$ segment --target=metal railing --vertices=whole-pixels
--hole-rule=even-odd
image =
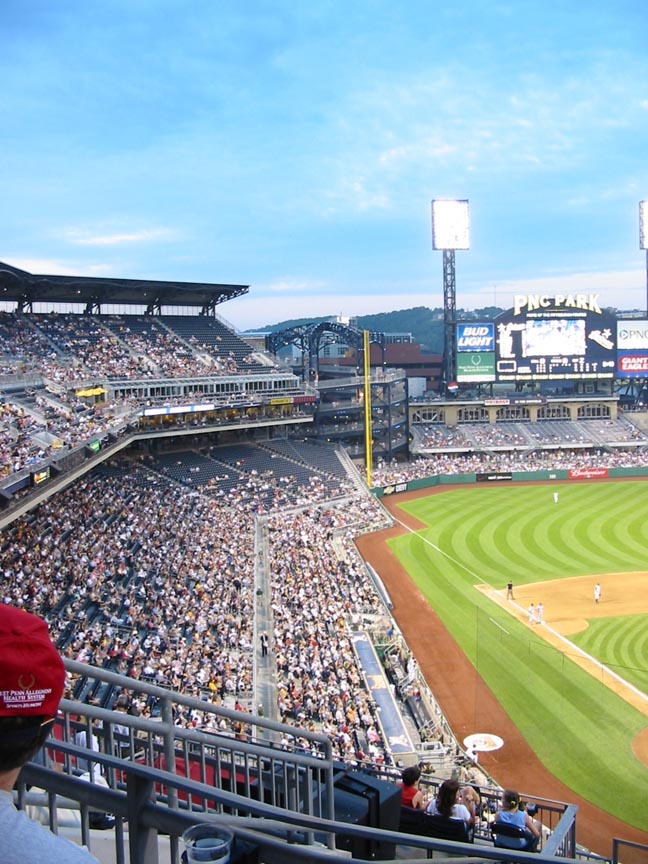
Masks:
[[[151,709],[148,717],[108,710],[94,705],[63,699],[53,737],[49,743],[56,759],[68,774],[78,771],[79,763],[92,775],[95,763],[99,765],[111,788],[118,788],[121,781],[113,766],[102,761],[105,754],[210,784],[212,788],[237,789],[246,797],[255,796],[261,800],[293,811],[297,803],[292,797],[294,785],[288,778],[301,777],[301,807],[326,819],[332,815],[334,761],[331,741],[326,735],[305,729],[298,729],[300,745],[287,751],[281,743],[288,731],[293,737],[298,731],[268,718],[214,704],[204,699],[177,693],[160,686],[66,659],[66,671],[87,679],[94,679],[137,696],[138,703],[146,702]],[[156,794],[174,808],[178,806],[174,785],[167,791],[162,785]],[[191,799],[188,804],[195,810],[199,805]]]
[[[31,764],[22,771],[21,782],[47,788],[46,796],[26,791],[23,784],[19,796],[20,806],[43,804],[50,814],[49,825],[52,830],[59,831],[58,808],[79,801],[80,840],[92,850],[97,835],[90,827],[89,815],[92,809],[113,813],[116,821],[113,835],[115,864],[126,864],[127,860],[141,864],[157,864],[159,837],[169,837],[170,861],[177,864],[180,856],[179,838],[189,826],[198,822],[212,822],[230,827],[238,841],[249,843],[258,850],[260,861],[269,863],[291,861],[348,861],[350,857],[395,861],[400,847],[453,855],[455,864],[497,861],[504,863],[565,864],[576,859],[565,857],[561,849],[573,823],[576,808],[568,808],[555,832],[540,853],[526,853],[483,844],[458,843],[321,818],[313,815],[285,810],[229,792],[135,763],[125,763],[115,757],[101,757],[104,763],[125,778],[120,789],[113,790]],[[210,798],[214,806],[207,812],[197,812],[189,808],[173,809],[159,800],[155,791],[159,784],[174,788],[180,800],[199,797]],[[349,856],[349,844],[355,844],[361,854]],[[335,840],[341,839],[343,848],[336,847]]]
[[[204,821],[226,822],[238,838],[260,849],[263,861],[340,861],[349,859],[349,846],[354,856],[393,860],[398,846],[467,856],[465,860],[527,861],[528,854],[492,848],[488,834],[488,805],[484,810],[484,831],[476,833],[477,845],[459,844],[335,819],[335,783],[344,768],[334,762],[329,737],[211,703],[66,659],[67,672],[92,678],[155,702],[154,720],[63,699],[53,735],[45,746],[51,765],[31,764],[22,769],[18,791],[18,805],[33,807],[52,830],[70,833],[91,849],[100,840],[112,839],[111,861],[158,864],[159,836],[165,836],[171,864],[180,861],[179,837],[189,825]],[[528,859],[540,864],[573,859],[576,807],[537,799],[544,820],[552,812],[551,829],[545,836],[542,851]],[[108,816],[109,832],[95,830],[96,815]],[[294,748],[286,749],[280,743],[284,735],[299,735]],[[189,725],[178,725],[183,716]]]
[[[648,845],[641,844],[626,840],[615,838],[613,841],[613,864],[618,864],[623,861],[623,864],[646,864],[648,861]]]

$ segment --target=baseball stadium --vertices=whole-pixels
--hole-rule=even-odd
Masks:
[[[21,770],[16,805],[105,862],[180,862],[182,832],[200,822],[224,827],[234,836],[231,861],[395,860],[450,856],[471,861],[597,861],[632,864],[648,861],[648,576],[648,417],[639,397],[648,365],[648,320],[617,316],[594,295],[521,297],[493,321],[458,321],[448,295],[444,352],[420,388],[420,363],[409,366],[400,341],[334,319],[255,336],[237,333],[216,310],[249,291],[249,286],[34,275],[0,263],[2,361],[0,503],[3,602],[43,618],[66,667],[66,691],[43,753]],[[414,766],[426,802],[451,780],[474,797],[470,825],[402,806],[404,771]],[[537,852],[502,844],[496,826],[503,790],[516,790],[539,837]],[[324,347],[342,345],[336,362],[326,362]]]

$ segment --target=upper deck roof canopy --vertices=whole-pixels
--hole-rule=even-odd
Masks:
[[[33,311],[33,303],[82,304],[87,313],[99,313],[104,304],[144,306],[147,314],[161,314],[162,307],[181,306],[199,308],[202,315],[212,314],[217,305],[247,293],[250,286],[184,282],[31,274],[0,261],[0,301],[16,302],[18,311]]]

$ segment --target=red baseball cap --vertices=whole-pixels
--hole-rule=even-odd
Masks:
[[[55,717],[65,684],[65,671],[62,659],[49,636],[47,625],[43,619],[6,604],[0,602],[0,716],[36,716]]]

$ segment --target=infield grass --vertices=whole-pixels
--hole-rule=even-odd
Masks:
[[[401,505],[402,509],[429,527],[389,541],[393,551],[546,767],[573,791],[623,821],[646,831],[646,804],[635,790],[648,788],[648,769],[635,758],[631,747],[634,737],[648,724],[647,718],[572,661],[567,653],[555,649],[473,587],[479,583],[503,590],[510,577],[516,585],[576,576],[648,570],[648,482],[551,485],[463,486]],[[648,677],[647,644],[648,616],[627,616],[638,620],[604,619],[572,641],[602,661],[611,660],[619,673],[645,691]],[[559,491],[559,504],[553,502],[553,491]],[[632,676],[618,670],[632,667]]]

